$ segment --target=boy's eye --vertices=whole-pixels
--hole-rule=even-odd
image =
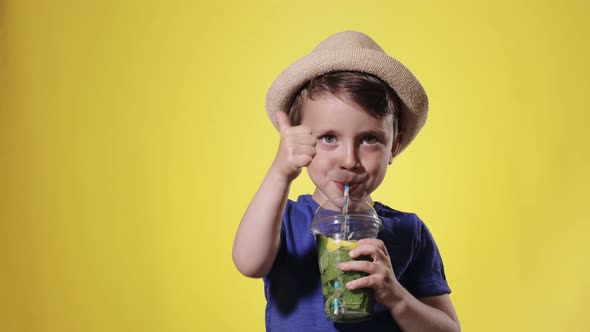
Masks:
[[[379,142],[379,140],[376,136],[370,135],[369,136],[365,136],[363,139],[363,143],[368,144],[375,144]]]
[[[333,135],[322,135],[321,137],[320,135],[320,140],[324,142],[324,143],[331,144],[335,142],[336,141],[336,137]]]

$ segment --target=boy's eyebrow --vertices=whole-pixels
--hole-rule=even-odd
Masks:
[[[322,132],[331,131],[335,131],[335,129],[333,128],[323,128],[319,127],[321,128],[315,128],[314,131]]]
[[[328,133],[332,134],[334,133],[338,133],[338,131],[332,128],[317,128],[313,130],[313,134],[324,134]]]
[[[369,130],[361,131],[356,134],[356,136],[364,136],[371,135],[378,136],[382,137],[387,135],[386,131],[381,129],[371,129]],[[329,134],[334,134],[338,135],[339,133],[340,132],[336,129],[332,128],[318,128],[313,130],[313,134],[315,135],[324,134],[322,135]]]
[[[384,136],[386,135],[386,131],[379,129],[375,129],[377,130],[370,130],[364,131],[359,134],[362,136],[369,135],[380,136]]]

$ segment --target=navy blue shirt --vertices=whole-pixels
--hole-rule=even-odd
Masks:
[[[353,323],[334,323],[326,318],[318,264],[316,242],[310,228],[314,213],[319,206],[310,195],[301,195],[296,202],[289,200],[283,217],[281,231],[281,246],[269,274],[264,277],[265,295],[267,300],[266,313],[266,331],[297,332],[323,331],[401,331],[385,306],[376,303],[374,309],[374,318],[368,321]],[[446,281],[442,259],[432,236],[424,223],[414,214],[394,210],[376,201],[374,207],[384,225],[378,236],[384,243],[388,251],[396,277],[402,286],[417,298],[451,293]]]

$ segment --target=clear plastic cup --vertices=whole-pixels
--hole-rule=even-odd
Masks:
[[[358,246],[357,241],[364,238],[376,238],[382,224],[372,206],[366,201],[350,198],[345,214],[343,214],[343,198],[329,200],[321,205],[316,212],[311,225],[311,229],[316,238],[318,250],[318,259],[326,314],[328,319],[337,322],[351,322],[367,320],[372,317],[374,301],[373,289],[366,288],[349,291],[345,286],[347,282],[366,276],[363,272],[350,271],[346,272],[342,271],[337,267],[339,263],[353,260],[349,255],[350,251]],[[371,260],[371,257],[360,257],[359,260]]]

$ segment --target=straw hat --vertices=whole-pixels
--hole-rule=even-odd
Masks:
[[[386,54],[380,46],[366,34],[354,31],[344,31],[335,34],[322,41],[310,54],[296,61],[283,71],[272,84],[267,94],[266,101],[266,107],[268,115],[274,125],[278,130],[278,124],[275,113],[279,111],[288,112],[296,93],[310,80],[315,77],[332,71],[356,71],[368,73],[376,76],[387,82],[402,100],[400,128],[403,128],[403,140],[400,152],[404,150],[416,136],[426,121],[428,110],[428,98],[423,88],[416,78],[403,64]]]

